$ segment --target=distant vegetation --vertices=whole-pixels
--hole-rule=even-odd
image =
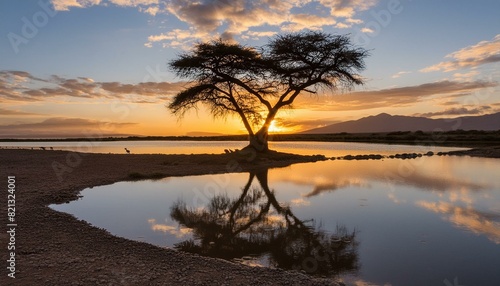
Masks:
[[[494,131],[481,131],[473,130],[469,131],[459,130],[443,132],[403,131],[384,133],[344,133],[328,134],[288,135],[274,135],[271,141],[315,141],[338,142],[356,142],[371,143],[394,144],[417,145],[457,146],[469,147],[488,146],[493,146],[500,145],[500,130]]]
[[[471,130],[469,131],[459,130],[443,132],[403,131],[384,133],[346,133],[346,132],[331,134],[273,134],[269,135],[269,141],[306,141],[329,142],[356,142],[371,143],[394,144],[419,145],[456,146],[470,147],[489,146],[500,146],[500,130],[494,131],[485,131]],[[0,142],[53,142],[64,141],[68,142],[85,141],[156,141],[160,140],[171,141],[244,141],[248,140],[248,135],[227,135],[223,136],[206,136],[202,137],[182,136],[140,136],[120,137],[86,138],[46,139],[0,139]]]

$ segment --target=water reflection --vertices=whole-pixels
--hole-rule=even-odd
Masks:
[[[398,186],[413,186],[422,191],[437,192],[437,193],[448,192],[455,193],[459,190],[482,191],[493,188],[489,180],[476,180],[470,178],[472,174],[461,176],[453,170],[454,165],[447,162],[458,164],[464,158],[438,158],[420,158],[416,160],[408,161],[397,160],[367,161],[363,162],[353,161],[318,162],[300,170],[300,172],[294,172],[293,176],[289,175],[289,169],[281,169],[273,170],[272,182],[279,181],[287,182],[297,185],[312,188],[310,192],[302,195],[307,198],[320,195],[326,193],[353,187],[369,189],[376,182],[386,183],[389,188],[394,188]],[[474,167],[479,167],[475,160],[468,159],[472,167],[465,167],[472,172]]]
[[[418,200],[413,203],[423,209],[442,215],[443,219],[458,227],[479,235],[483,235],[496,244],[500,244],[500,216],[498,204],[496,200],[498,193],[490,191],[499,188],[498,183],[493,183],[491,175],[481,167],[494,161],[485,159],[457,158],[425,158],[413,161],[389,160],[383,163],[384,168],[380,168],[381,162],[373,161],[362,164],[358,162],[338,161],[333,164],[326,162],[318,162],[293,174],[295,176],[288,176],[285,170],[274,170],[273,180],[281,181],[309,187],[311,191],[301,194],[301,198],[292,200],[299,201],[304,205],[310,204],[310,200],[315,197],[342,190],[355,188],[364,189],[376,188],[377,183],[385,183],[389,191],[386,192],[388,199],[397,204],[405,204],[409,202],[404,197],[400,197],[402,188],[415,187],[421,192],[427,192],[437,195],[434,200]],[[461,174],[456,170],[458,165],[463,164],[467,163],[468,174]],[[482,174],[474,173],[478,169]],[[366,206],[363,201],[359,206]]]
[[[183,238],[192,234],[192,229],[187,227],[182,227],[170,226],[172,225],[158,223],[155,218],[147,219],[152,231],[157,232],[161,232],[170,234],[176,237],[177,238]]]
[[[458,276],[462,285],[496,285],[494,281],[500,281],[500,182],[498,178],[500,160],[480,158],[432,156],[410,160],[350,161],[339,160],[302,164],[250,173],[239,173],[178,177],[152,181],[124,182],[88,189],[82,192],[84,199],[53,207],[58,210],[68,212],[116,235],[165,247],[174,247],[202,254],[229,259],[243,258],[244,262],[290,269],[301,269],[318,275],[332,276],[336,273],[348,285],[439,285]],[[353,276],[349,271],[358,271]]]
[[[314,220],[305,221],[298,218],[292,211],[291,207],[278,202],[273,192],[268,185],[268,169],[249,173],[249,177],[239,196],[233,199],[224,194],[215,195],[205,208],[188,208],[184,201],[178,201],[171,207],[171,217],[181,225],[181,229],[186,228],[191,229],[194,235],[194,239],[189,239],[175,244],[175,248],[185,251],[215,257],[227,259],[268,256],[268,265],[285,269],[303,270],[314,275],[326,275],[330,276],[344,272],[354,272],[358,270],[358,260],[356,234],[353,230],[350,234],[346,227],[337,227],[335,234],[329,234],[316,226]],[[251,188],[254,178],[259,182],[260,188]]]
[[[498,223],[500,220],[500,214],[492,212],[484,212],[476,210],[471,207],[464,207],[456,206],[450,203],[441,201],[437,202],[423,201],[417,201],[416,205],[436,213],[443,214],[444,218],[448,221],[459,227],[480,235],[485,235],[488,239],[497,244],[500,244],[500,224]]]

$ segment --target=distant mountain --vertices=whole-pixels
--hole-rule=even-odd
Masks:
[[[384,113],[379,114],[375,116],[370,116],[355,120],[343,122],[301,132],[303,134],[321,134],[346,132],[351,133],[367,133],[405,131],[435,131],[439,130],[444,131],[448,131],[460,129],[467,130],[500,130],[500,112],[498,113],[479,116],[467,116],[450,119],[434,119],[419,117],[391,115]]]

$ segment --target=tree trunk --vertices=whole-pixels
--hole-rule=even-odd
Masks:
[[[246,147],[250,147],[254,149],[258,152],[266,152],[269,150],[268,143],[268,130],[277,113],[278,109],[272,109],[268,114],[265,121],[263,125],[259,130],[259,131],[254,134],[250,134],[249,139],[249,146]]]
[[[249,140],[249,147],[251,147],[257,151],[260,152],[265,152],[269,150],[268,143],[268,127],[264,126],[258,132],[253,135],[250,135]]]

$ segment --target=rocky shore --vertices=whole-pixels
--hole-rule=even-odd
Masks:
[[[500,158],[500,146],[494,146],[492,147],[488,147],[478,148],[456,151],[443,152],[439,152],[435,153],[431,151],[424,153],[406,153],[390,155],[386,156],[378,154],[358,155],[346,155],[346,156],[330,158],[332,160],[370,160],[393,159],[414,159],[426,156],[428,157],[433,156],[468,156],[472,157],[495,158]]]

